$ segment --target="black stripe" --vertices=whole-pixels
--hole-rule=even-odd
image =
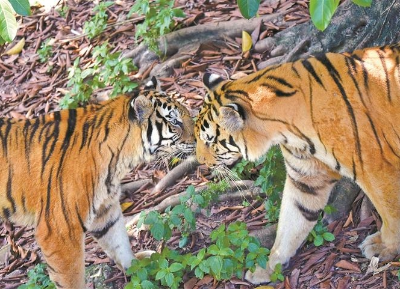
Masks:
[[[296,62],[292,62],[292,66],[291,67],[293,71],[296,75],[299,79],[300,77],[300,75],[296,68],[294,66]]]
[[[303,206],[298,202],[296,202],[296,205],[297,207],[300,211],[304,217],[306,219],[311,222],[313,222],[317,221],[319,217],[322,210],[318,210],[316,211],[308,209]]]
[[[357,68],[356,63],[354,59],[350,57],[345,57],[345,62],[348,68],[348,73],[353,81],[354,84],[356,88],[362,103],[363,103],[364,107],[366,107],[359,85],[359,83],[356,78],[355,75],[357,71]]]
[[[61,205],[62,212],[66,223],[70,228],[70,222],[68,209],[65,203],[65,199],[63,185],[64,184],[62,175],[60,175],[58,179],[59,193],[59,194]],[[69,235],[71,240],[73,239],[72,236],[73,238],[72,234],[73,230],[69,230]]]
[[[388,139],[387,139],[385,134],[383,132],[383,136],[387,144],[394,155],[398,158],[400,158],[400,155],[396,153],[394,149],[390,143],[389,143]]]
[[[390,102],[392,101],[391,94],[390,81],[387,67],[385,59],[385,56],[381,53],[383,52],[377,51],[378,54],[382,64],[383,69],[385,73],[385,79],[387,91],[387,96]]]
[[[293,176],[288,175],[289,179],[291,180],[293,184],[297,189],[303,193],[310,195],[317,196],[318,194],[316,190],[320,189],[318,188],[312,187],[302,182],[296,180],[291,177]]]
[[[279,83],[289,88],[293,88],[293,86],[284,79],[279,77],[272,76],[268,76],[267,79],[268,80],[274,80]]]
[[[290,164],[285,158],[285,162],[286,166],[290,168],[291,170],[300,175],[304,175],[304,173],[297,168],[293,167],[292,164]],[[282,146],[283,149],[291,154],[291,152],[289,152],[285,146]],[[291,175],[290,178],[292,179]]]
[[[3,217],[7,220],[10,218],[11,214],[9,209],[8,208],[4,208],[2,209],[3,213]]]
[[[336,160],[336,164],[335,168],[338,172],[339,170],[340,172],[341,166],[338,160],[335,155],[334,150],[332,147],[332,154],[335,160]]]
[[[228,99],[232,100],[236,100],[238,97],[237,95],[241,96],[239,97],[244,97],[252,101],[249,96],[249,95],[246,91],[242,90],[229,90],[225,91],[225,96]]]
[[[397,75],[397,79],[399,85],[400,83],[400,57],[399,54],[396,58]]]
[[[308,144],[309,148],[309,152],[313,155],[314,155],[316,151],[315,146],[309,137],[308,137],[303,133],[300,131],[300,129],[295,126],[293,126],[300,135],[302,139],[306,140],[306,141]]]
[[[369,122],[375,138],[376,142],[377,142],[380,149],[381,155],[383,155],[383,151],[381,143],[376,130],[375,127],[375,126],[369,114],[367,112],[366,114],[367,118]]]
[[[16,206],[15,201],[12,195],[12,176],[13,172],[11,168],[9,167],[8,171],[8,175],[6,187],[6,191],[7,199],[11,204],[12,209],[12,213],[15,213],[16,209]]]
[[[44,172],[47,163],[51,157],[54,151],[56,145],[59,140],[59,128],[60,122],[54,122],[52,121],[47,123],[42,127],[40,135],[40,138],[42,138],[42,134],[45,133],[44,139],[45,138],[44,142],[42,146],[42,161],[41,176],[43,180],[43,176]]]
[[[361,150],[361,146],[359,138],[358,129],[357,123],[354,111],[349,100],[348,99],[346,92],[341,82],[340,76],[337,71],[333,66],[332,64],[326,56],[327,55],[322,55],[317,58],[316,59],[320,61],[320,63],[324,65],[328,71],[330,75],[339,89],[346,106],[348,114],[349,114],[351,121],[353,133],[355,141],[355,145],[358,158],[362,166],[363,164]]]
[[[320,78],[315,71],[311,63],[306,59],[304,60],[301,61],[301,62],[306,70],[310,73],[317,82],[325,89],[325,88]]]
[[[92,123],[88,120],[83,124],[82,131],[82,139],[81,141],[80,152],[87,143],[88,147],[90,144],[90,142],[88,142],[89,132],[90,128],[92,127]]]
[[[86,232],[87,230],[85,226],[81,216],[79,212],[77,204],[76,203],[75,208],[77,217],[83,232]]]
[[[368,73],[368,72],[365,66],[364,62],[360,57],[356,55],[352,55],[352,58],[359,62],[359,65],[361,65],[363,75],[364,85],[364,87],[365,85],[367,92],[369,88]]]
[[[111,154],[111,155],[107,170],[107,176],[105,180],[105,186],[109,189],[111,186],[113,178],[115,171],[115,166],[116,162],[114,161],[115,157],[115,155],[111,148],[109,147],[108,147]],[[113,192],[108,191],[109,194]]]
[[[277,66],[272,66],[268,67],[263,70],[262,70],[254,77],[246,82],[245,84],[249,84],[253,82],[255,82],[264,77],[264,75],[271,71],[272,71],[280,67],[280,65],[275,65]]]
[[[46,239],[49,237],[52,232],[52,228],[50,226],[49,222],[51,221],[50,214],[51,197],[52,187],[52,176],[53,170],[50,170],[50,173],[47,186],[46,204],[45,211],[45,221],[47,226],[48,232],[47,236],[44,238]]]
[[[90,232],[94,238],[99,239],[106,235],[110,228],[116,224],[119,220],[119,215],[115,220],[107,222],[107,223],[102,229],[96,230]]]

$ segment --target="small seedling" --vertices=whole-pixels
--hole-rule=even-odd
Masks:
[[[114,4],[114,2],[110,1],[106,1],[108,2],[101,2],[93,8],[93,12],[96,14],[90,19],[92,20],[85,22],[83,30],[89,39],[93,39],[95,37],[99,35],[106,29],[108,16],[106,12],[108,7]]]
[[[32,269],[28,271],[28,280],[25,285],[21,285],[17,288],[20,289],[56,289],[55,285],[54,284],[50,279],[47,273],[46,272],[46,267],[48,267],[44,264],[38,264]]]
[[[53,52],[52,50],[52,46],[49,44],[51,40],[52,39],[47,39],[42,43],[40,48],[37,52],[39,57],[39,61],[42,63],[44,63],[48,61]]]
[[[184,12],[178,8],[173,8],[175,1],[169,0],[157,0],[153,1],[145,0],[137,0],[128,13],[128,17],[134,13],[145,16],[143,23],[136,25],[136,30],[135,35],[136,39],[142,38],[149,48],[155,52],[160,53],[157,43],[159,39],[159,37],[170,32],[173,26],[173,17],[185,17]]]

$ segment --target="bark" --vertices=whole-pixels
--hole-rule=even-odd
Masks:
[[[400,41],[400,16],[400,1],[395,0],[385,1],[372,0],[372,6],[365,8],[356,5],[348,0],[339,7],[327,29],[322,32],[317,30],[314,25],[310,22],[305,23],[286,29],[272,37],[263,40],[256,44],[255,51],[264,51],[264,49],[271,49],[271,56],[274,56],[266,63],[269,65],[305,58],[317,53],[336,52],[348,52],[366,47],[379,46],[387,44],[395,43]],[[264,62],[259,67],[267,66]],[[285,55],[290,55],[290,57],[282,57]]]

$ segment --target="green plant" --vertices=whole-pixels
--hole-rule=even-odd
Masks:
[[[15,38],[17,31],[18,25],[15,17],[15,13],[20,15],[27,16],[31,14],[29,0],[0,0],[0,46],[6,42],[11,42]]]
[[[22,285],[19,286],[18,289],[54,289],[56,288],[54,284],[50,279],[46,272],[46,267],[48,267],[44,264],[37,264],[34,268],[28,271],[28,278],[29,278],[26,284]]]
[[[284,277],[282,273],[282,264],[277,264],[274,269],[274,271],[271,275],[270,277],[272,282],[276,282],[277,280],[284,281]]]
[[[313,229],[309,234],[307,238],[308,241],[313,243],[316,247],[321,246],[323,245],[325,241],[331,242],[331,241],[335,240],[335,236],[331,233],[328,231],[327,227],[323,224],[322,219],[322,213],[321,213],[316,224]],[[336,209],[329,205],[324,208],[324,212],[329,214],[335,210]]]
[[[37,52],[39,56],[39,61],[42,63],[47,62],[49,58],[52,54],[52,47],[49,43],[51,39],[47,39],[42,43],[40,48]]]
[[[77,107],[79,103],[86,102],[91,96],[94,90],[108,86],[113,86],[111,97],[124,93],[132,91],[138,84],[130,80],[129,75],[131,73],[136,69],[131,60],[126,58],[121,58],[120,52],[110,53],[107,41],[100,46],[96,46],[93,50],[92,54],[93,62],[90,67],[83,70],[79,67],[79,58],[75,59],[73,66],[69,68],[68,82],[66,86],[71,87],[70,92],[63,97],[60,102],[60,106],[63,108],[73,108]]]
[[[57,11],[60,15],[61,17],[65,18],[69,9],[67,5],[61,5],[63,6],[59,9],[57,9]]]
[[[161,286],[174,289],[179,288],[184,274],[191,272],[198,278],[203,278],[205,274],[209,274],[217,280],[224,280],[229,279],[233,276],[242,277],[244,270],[255,270],[256,263],[265,269],[269,253],[268,249],[261,247],[257,239],[249,235],[245,224],[240,222],[230,224],[228,227],[222,225],[211,233],[210,237],[213,243],[207,248],[203,248],[196,254],[189,253],[181,256],[177,251],[164,248],[161,253],[155,253],[149,259],[135,260],[132,261],[132,266],[127,270],[127,274],[132,276],[130,283],[126,285],[125,289],[154,288],[161,288]]]
[[[152,236],[157,240],[167,240],[171,238],[173,229],[178,229],[182,236],[179,245],[182,248],[187,244],[190,233],[194,231],[196,223],[195,214],[192,210],[192,206],[196,204],[198,208],[207,208],[211,202],[217,198],[218,194],[225,191],[228,187],[227,182],[221,182],[217,183],[209,183],[206,189],[197,194],[194,186],[189,186],[186,190],[186,194],[180,198],[180,204],[173,207],[166,208],[165,213],[161,215],[159,212],[153,211],[146,214],[142,213],[138,223],[138,227],[142,226],[143,224],[148,225]]]
[[[147,45],[149,48],[157,53],[159,53],[157,42],[159,37],[170,32],[173,26],[173,17],[185,17],[184,13],[181,9],[173,7],[175,1],[169,0],[157,0],[153,1],[145,0],[137,0],[128,13],[128,17],[134,13],[145,16],[143,23],[136,25],[136,29],[135,36],[137,40],[140,36]]]
[[[84,29],[83,29],[89,39],[92,39],[100,34],[104,31],[107,26],[107,22],[108,16],[106,12],[108,7],[114,4],[115,3],[111,1],[107,1],[105,2],[101,2],[93,8],[94,15],[91,19],[90,21],[86,21],[84,25]]]

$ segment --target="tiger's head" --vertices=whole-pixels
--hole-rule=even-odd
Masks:
[[[131,103],[132,108],[130,118],[136,120],[142,128],[142,139],[146,156],[150,156],[168,154],[191,155],[195,148],[194,129],[194,123],[187,108],[180,103],[169,94],[156,89],[156,80],[154,77],[150,82],[146,84],[145,89],[133,97]]]
[[[282,98],[277,98],[270,88],[260,85],[257,77],[252,76],[233,81],[225,80],[214,74],[204,74],[203,81],[207,91],[203,106],[200,112],[195,125],[196,153],[199,163],[203,163],[210,167],[217,167],[221,165],[232,167],[242,158],[252,161],[257,160],[266,153],[271,146],[282,142],[284,137],[280,132],[285,126],[284,122],[276,121],[282,114],[281,101],[286,101]],[[273,121],[265,121],[268,117]]]

